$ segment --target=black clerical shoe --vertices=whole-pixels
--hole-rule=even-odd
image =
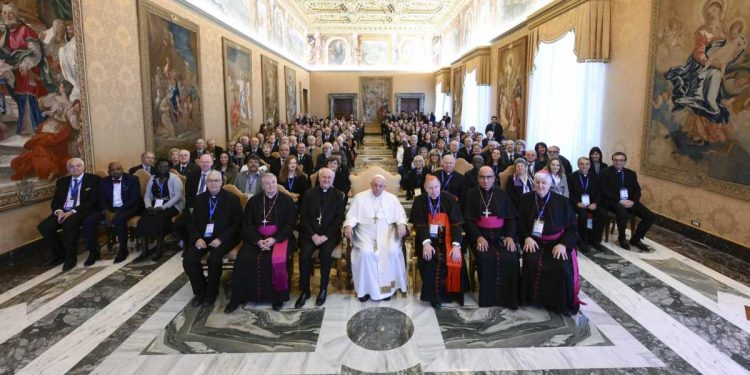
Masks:
[[[215,300],[213,299],[206,299],[200,304],[201,308],[208,308],[213,306],[215,302]]]
[[[148,259],[151,255],[151,251],[149,250],[143,250],[133,261],[133,263],[139,263],[144,261]]]
[[[360,302],[365,302],[369,300],[370,298],[369,294],[358,298]]]
[[[301,293],[295,304],[295,308],[300,309],[298,308],[302,308],[305,304],[307,299],[310,298],[311,293],[308,291],[306,292]]]
[[[327,290],[325,289],[321,289],[316,299],[316,306],[321,306],[326,302],[327,296]]]
[[[619,239],[618,238],[618,243],[620,247],[626,250],[630,250],[630,247],[627,241],[623,238]]]
[[[129,254],[128,250],[124,250],[124,251],[121,250],[120,252],[119,250],[113,262],[115,264],[119,263],[123,261],[127,258]]]
[[[439,302],[432,302],[431,305],[435,310],[436,308],[436,310],[441,308],[441,303]]]
[[[628,242],[632,245],[644,252],[651,252],[654,250],[639,239],[632,239]]]
[[[240,304],[239,302],[231,301],[230,301],[228,305],[225,307],[224,312],[228,314],[233,312],[238,308]]]
[[[606,251],[606,248],[600,243],[599,242],[591,244],[591,248],[592,247],[597,250],[602,252]]]
[[[158,261],[163,255],[163,251],[161,247],[162,246],[157,246],[156,250],[155,250],[153,255],[151,258],[152,261]]]
[[[283,306],[283,302],[276,302],[272,304],[272,309],[275,311],[280,311]]]
[[[61,264],[65,261],[63,259],[55,257],[53,257],[39,263],[39,266],[44,267],[53,267]]]
[[[191,306],[194,307],[199,307],[203,302],[203,296],[201,295],[196,295],[191,301]]]
[[[585,254],[590,252],[590,248],[587,244],[583,243],[580,243],[578,249],[581,252]]]
[[[91,265],[95,264],[96,261],[99,260],[99,254],[95,253],[90,253],[88,257],[84,263],[84,266],[87,267],[91,266]]]
[[[65,272],[75,268],[76,264],[76,262],[74,261],[72,262],[66,262],[63,264],[62,271]]]

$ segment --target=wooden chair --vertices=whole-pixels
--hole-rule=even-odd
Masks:
[[[605,225],[604,234],[605,238],[605,242],[609,242],[609,238],[610,234],[613,234],[617,226],[616,221],[616,215],[612,212],[608,210],[607,213],[607,218],[604,224]],[[636,224],[636,217],[633,215],[629,215],[629,225],[631,232],[631,236],[635,232]]]
[[[95,171],[95,174],[101,178],[107,178],[109,175],[107,171],[103,170],[99,170]]]
[[[455,165],[454,170],[464,175],[469,171],[473,169],[473,165],[468,162],[464,159],[463,158],[459,158],[455,161]]]
[[[500,185],[501,189],[505,190],[506,188],[506,184],[508,177],[509,176],[513,174],[515,169],[513,165],[509,165],[504,171],[500,173],[498,177],[500,182]]]
[[[142,169],[138,169],[134,174],[139,180],[140,187],[140,191],[141,199],[144,197],[148,183],[151,178],[150,174]],[[128,219],[127,226],[132,238],[134,238],[135,229],[137,225],[141,218],[140,214]],[[138,244],[136,240],[136,247],[138,247]]]
[[[224,256],[222,266],[222,270],[233,270],[234,265],[238,252],[242,246],[242,240],[237,245]],[[223,189],[233,194],[239,198],[241,207],[243,211],[246,205],[249,200],[249,195],[241,192],[236,186],[232,185],[224,185]],[[204,269],[207,269],[207,265],[208,264],[204,263]]]
[[[315,187],[317,182],[318,176],[318,172],[316,172],[310,175],[310,185],[311,187]]]

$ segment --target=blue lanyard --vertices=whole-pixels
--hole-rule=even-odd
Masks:
[[[157,176],[156,181],[157,185],[159,189],[159,198],[163,197],[163,190],[164,184],[162,181],[160,184],[159,179]]]
[[[441,172],[441,182],[443,186],[443,189],[446,189],[450,182],[453,176],[454,176],[453,173],[450,174],[447,180],[448,181],[444,181],[444,176],[445,174],[442,170]]]
[[[218,204],[218,194],[214,200],[212,196],[209,199],[209,220],[212,224],[215,210]]]
[[[579,174],[579,180],[584,193],[586,193],[587,192],[590,180],[589,176],[588,178],[587,176],[586,183],[584,186],[583,179],[583,178],[581,174]]]
[[[538,203],[538,200],[536,196],[534,197],[536,206],[538,213],[538,220],[541,220],[542,216],[543,218],[544,210],[545,210],[548,203],[551,195],[549,191],[547,194],[547,196],[544,205],[543,205],[540,210]]]
[[[293,189],[294,181],[294,177],[290,177],[292,178],[288,178],[287,184],[288,190],[289,191],[291,192]]]
[[[438,196],[437,202],[436,206],[433,207],[432,200],[428,195],[428,202],[431,218],[433,220],[435,220],[435,216],[439,213],[440,209],[440,196]]]

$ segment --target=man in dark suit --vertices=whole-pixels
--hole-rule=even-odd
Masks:
[[[150,175],[154,175],[156,172],[155,168],[153,167],[155,159],[154,152],[147,151],[141,154],[141,164],[133,167],[128,170],[128,174],[134,175],[137,170],[142,169],[146,170]]]
[[[39,224],[37,228],[52,251],[52,257],[41,265],[52,266],[63,263],[63,272],[72,269],[77,264],[77,248],[81,225],[87,217],[96,211],[99,197],[99,177],[93,174],[84,173],[85,165],[82,159],[72,158],[67,161],[68,175],[57,180],[55,194],[51,203],[52,213]],[[57,232],[60,228],[63,232],[62,240]]]
[[[193,212],[190,216],[188,227],[189,237],[183,259],[183,267],[190,280],[194,295],[192,306],[208,307],[214,304],[219,291],[219,283],[222,270],[222,258],[238,243],[243,214],[238,197],[222,188],[222,174],[217,171],[210,171],[206,179],[207,191],[197,196],[195,200]],[[208,278],[204,276],[201,260],[208,253]]]
[[[501,159],[504,167],[506,168],[511,165],[513,165],[513,162],[518,158],[522,158],[523,155],[515,153],[514,143],[511,139],[503,141],[502,157]]]
[[[464,192],[464,176],[460,173],[454,171],[455,163],[455,158],[450,155],[444,155],[442,158],[441,169],[431,173],[438,178],[441,184],[441,191],[445,191],[455,196],[459,202]]]
[[[205,192],[207,186],[206,181],[207,175],[212,169],[213,161],[210,155],[200,155],[198,162],[199,169],[194,171],[189,175],[187,177],[185,183],[185,200],[186,204],[185,208],[188,210],[193,208],[196,196],[204,192]]]
[[[601,244],[603,229],[607,216],[601,200],[601,185],[598,176],[594,175],[590,173],[590,161],[588,157],[579,157],[578,162],[579,170],[569,174],[567,179],[570,193],[569,198],[577,214],[578,220],[578,232],[581,238],[580,246],[582,251],[586,252],[589,245],[600,251],[604,251],[604,247]]]
[[[412,135],[409,139],[409,143],[408,147],[404,148],[402,163],[403,170],[399,170],[402,176],[402,181],[404,180],[404,176],[408,174],[412,167],[412,163],[415,156],[419,155],[419,150],[417,145],[418,137],[417,135]]]
[[[503,137],[503,129],[501,124],[497,120],[497,116],[491,116],[491,121],[486,127],[485,132],[487,135],[489,131],[492,131],[494,140],[501,144]],[[489,138],[489,134],[487,137]]]
[[[191,153],[187,150],[184,149],[179,151],[179,164],[173,167],[177,172],[185,176],[189,176],[194,172],[199,169],[195,163],[191,162]]]
[[[296,144],[296,154],[298,161],[303,167],[304,173],[309,176],[314,173],[314,169],[312,157],[307,153],[307,149],[304,143],[301,142]]]
[[[279,148],[279,157],[272,160],[270,164],[270,172],[277,176],[277,178],[280,178],[279,174],[282,166],[287,157],[290,155],[290,146],[287,144],[281,144]]]
[[[102,220],[106,220],[107,226],[113,227],[118,239],[119,249],[113,263],[120,263],[128,257],[128,232],[127,221],[139,213],[142,205],[139,180],[135,176],[124,174],[121,162],[113,161],[108,166],[109,177],[101,179],[99,195],[99,209],[85,219],[83,226],[84,230],[85,243],[89,256],[83,266],[93,265],[100,257],[98,251],[97,240],[98,228]]]
[[[206,152],[212,155],[214,159],[214,160],[218,160],[220,156],[224,151],[225,150],[221,147],[216,145],[216,141],[213,139],[208,139],[207,141]]]
[[[196,140],[195,145],[195,150],[190,153],[190,160],[191,162],[195,162],[201,155],[206,154],[206,146],[205,142],[206,141],[201,138],[200,138]]]
[[[631,244],[644,251],[652,251],[650,247],[641,242],[649,228],[653,225],[655,218],[652,212],[640,202],[641,190],[635,171],[625,168],[627,157],[623,152],[615,152],[612,156],[613,165],[602,171],[601,176],[603,201],[607,209],[617,216],[618,238],[619,246],[629,251]],[[625,232],[630,213],[642,219],[628,243],[626,239]]]

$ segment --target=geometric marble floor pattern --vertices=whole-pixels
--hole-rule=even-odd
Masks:
[[[213,309],[191,308],[192,291],[182,270],[180,254],[143,264],[100,262],[92,268],[77,268],[69,272],[36,270],[25,280],[1,281],[4,292],[0,294],[0,374],[12,373],[31,374],[153,374],[234,373],[251,374],[420,373],[465,374],[486,372],[585,374],[745,374],[750,373],[750,287],[672,249],[647,239],[656,252],[644,254],[626,251],[609,242],[606,250],[579,256],[583,307],[578,315],[568,317],[533,308],[477,308],[476,293],[467,293],[464,307],[448,304],[437,312],[411,292],[388,301],[360,303],[351,292],[331,286],[326,304],[318,309],[311,298],[303,309],[291,309],[299,291],[293,290],[292,300],[278,313],[266,305],[248,304],[231,314],[223,314],[224,292]],[[378,137],[367,136],[357,168],[375,163],[393,171],[395,162]],[[669,236],[669,244],[681,241],[677,234],[660,229]],[[408,212],[412,204],[401,197],[402,204]],[[317,277],[312,280],[315,294]]]

